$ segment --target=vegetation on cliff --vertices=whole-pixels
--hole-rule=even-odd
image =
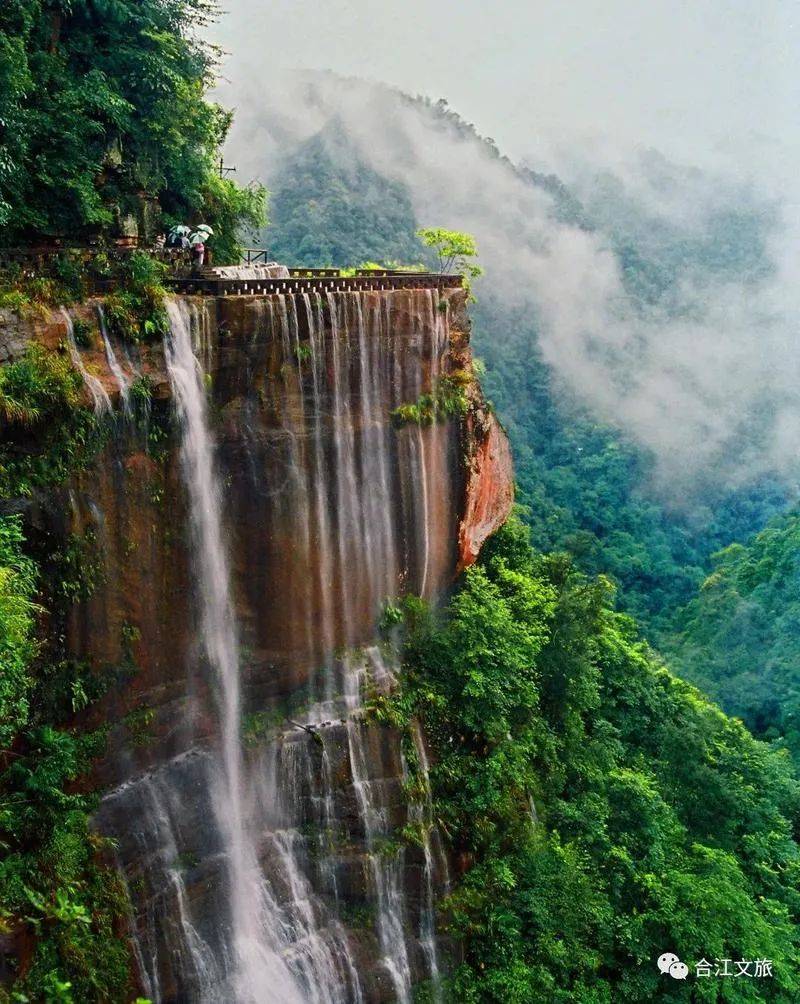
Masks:
[[[451,417],[465,414],[469,405],[465,388],[473,378],[470,373],[458,372],[451,375],[438,378],[435,386],[430,393],[424,393],[414,402],[401,405],[392,411],[391,416],[394,424],[399,427],[408,424],[427,426],[439,421],[445,421]]]
[[[215,245],[220,261],[233,255],[242,225],[258,226],[263,222],[263,189],[240,189],[232,180],[219,178],[216,158],[231,122],[230,114],[204,98],[213,78],[216,52],[202,42],[197,30],[213,15],[215,5],[207,0],[115,0],[111,3],[76,2],[54,4],[39,0],[5,0],[0,11],[0,243],[30,242],[43,237],[62,237],[68,242],[126,231],[131,220],[141,234],[201,216],[215,228]]]
[[[581,576],[566,556],[541,557],[530,549],[525,528],[514,518],[487,546],[478,565],[467,571],[444,617],[436,618],[417,600],[405,603],[408,629],[401,695],[378,705],[378,714],[402,725],[414,715],[423,725],[432,749],[431,781],[436,819],[452,848],[460,871],[442,913],[447,929],[464,940],[466,957],[449,982],[450,999],[461,1002],[648,1002],[659,999],[717,1001],[720,988],[717,980],[692,980],[691,989],[664,980],[654,962],[667,949],[691,964],[714,958],[773,960],[773,978],[726,981],[725,1001],[790,1001],[798,998],[800,851],[794,837],[800,817],[800,794],[788,757],[771,751],[670,672],[640,638],[631,619],[612,610],[610,583]]]
[[[90,412],[80,406],[83,384],[66,353],[53,353],[34,343],[25,355],[13,363],[0,368],[0,413],[5,420],[0,447],[0,497],[11,499],[29,496],[37,488],[60,483],[72,472],[81,468],[87,459],[93,455],[102,437],[102,430],[97,427]]]
[[[89,820],[96,799],[81,792],[76,784],[104,745],[104,732],[85,734],[66,724],[96,696],[101,682],[91,678],[63,652],[63,618],[71,599],[93,588],[85,554],[77,541],[58,542],[45,535],[32,546],[24,537],[18,515],[0,515],[0,935],[13,939],[22,968],[12,975],[10,987],[0,987],[0,1001],[72,1002],[129,999],[131,991],[129,950],[121,928],[126,900],[118,877],[108,862],[108,842],[90,833]],[[32,346],[25,357],[0,369],[0,413],[4,419],[0,448],[0,496],[18,506],[35,491],[63,483],[93,456],[104,437],[88,410],[80,405],[81,380],[65,356]]]

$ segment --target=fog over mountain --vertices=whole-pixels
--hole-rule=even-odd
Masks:
[[[797,221],[794,205],[770,178],[759,182],[676,164],[651,149],[635,151],[625,160],[593,163],[575,151],[558,165],[561,178],[581,201],[584,218],[565,219],[550,191],[531,182],[492,147],[422,103],[409,101],[390,88],[325,74],[282,74],[265,89],[260,84],[240,101],[230,152],[244,175],[269,179],[283,153],[321,130],[332,157],[358,158],[379,173],[408,186],[419,222],[468,230],[477,236],[486,274],[478,292],[514,306],[524,305],[538,318],[543,355],[602,419],[618,424],[655,453],[665,482],[682,490],[696,477],[712,475],[733,483],[777,468],[794,478],[800,427],[800,359],[796,351],[798,310]],[[619,245],[630,245],[646,257],[661,289],[643,291],[626,278]]]
[[[307,0],[229,0],[226,14],[210,35],[231,53],[222,70],[235,91],[250,82],[263,99],[275,70],[320,69],[381,82],[413,94],[445,99],[516,159],[533,156],[545,161],[588,144],[594,160],[623,159],[637,146],[656,147],[675,160],[761,175],[783,165],[790,176],[800,144],[796,114],[800,92],[797,4],[789,0],[663,0],[591,0],[485,3],[476,0],[409,0],[370,4],[362,0],[333,0],[323,5]]]
[[[219,94],[238,111],[229,151],[243,178],[258,177],[269,183],[283,154],[322,129],[332,157],[357,158],[379,173],[408,186],[418,222],[475,232],[487,274],[478,294],[531,310],[545,358],[598,416],[621,427],[656,454],[663,482],[679,495],[701,477],[735,484],[776,468],[794,481],[800,417],[797,340],[798,158],[800,139],[794,114],[800,82],[791,54],[797,30],[789,3],[652,3],[644,7],[621,0],[600,6],[584,1],[571,6],[506,4],[490,10],[477,3],[386,5],[379,10],[340,0],[311,16],[304,3],[263,8],[245,0],[233,6],[219,27],[230,52]],[[579,217],[565,217],[547,190],[531,184],[492,150],[395,90],[445,99],[519,165],[559,177],[582,206]],[[280,23],[281,42],[265,69],[257,40]]]

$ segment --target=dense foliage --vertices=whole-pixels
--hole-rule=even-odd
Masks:
[[[82,734],[64,724],[97,693],[97,687],[62,651],[64,613],[69,599],[90,588],[79,547],[69,542],[59,543],[45,535],[33,548],[25,541],[19,516],[1,515],[0,524],[0,934],[14,940],[16,956],[24,961],[23,971],[12,973],[10,989],[0,988],[0,1001],[75,1002],[131,999],[129,952],[121,922],[125,909],[124,893],[109,860],[107,842],[89,832],[89,818],[95,801],[75,786],[103,745],[104,733]],[[81,403],[81,381],[65,356],[35,347],[19,360],[0,369],[0,410],[4,432],[0,444],[0,495],[15,507],[37,489],[61,483],[85,464],[103,441],[103,434]],[[38,632],[39,620],[47,630]]]
[[[56,236],[74,242],[82,238],[126,230],[133,219],[141,233],[152,234],[156,226],[203,217],[216,228],[220,258],[230,254],[241,226],[262,223],[263,191],[241,189],[216,174],[216,158],[230,123],[230,115],[203,97],[212,80],[214,53],[200,41],[197,30],[214,12],[210,0],[71,0],[5,0],[0,11],[0,238],[6,243]]]
[[[663,645],[677,668],[722,702],[728,712],[740,716],[757,735],[786,743],[796,757],[800,757],[800,514],[795,511],[777,518],[745,545],[734,543],[714,555],[714,569],[704,581],[696,597],[674,615],[672,634],[663,638]]]
[[[612,610],[608,582],[584,579],[566,557],[540,558],[529,548],[524,528],[513,519],[488,546],[479,565],[467,572],[443,619],[435,619],[416,601],[407,605],[409,631],[400,696],[379,707],[379,713],[400,724],[418,717],[432,746],[431,781],[435,814],[462,867],[444,909],[448,929],[465,939],[466,956],[450,983],[450,998],[459,1002],[648,1002],[659,999],[706,1001],[791,1001],[800,996],[797,885],[800,857],[795,835],[800,816],[800,793],[786,757],[773,752],[670,673],[638,636],[632,620]],[[694,964],[717,958],[773,960],[773,979],[694,979]],[[691,966],[691,979],[684,987],[659,974],[655,960],[670,949]]]
[[[102,436],[88,410],[80,407],[82,380],[65,353],[53,353],[34,344],[20,360],[0,368],[0,413],[5,419],[0,447],[0,497],[13,498],[30,495],[35,488],[62,481],[71,471],[79,469],[96,448]]]
[[[34,565],[22,552],[23,537],[18,518],[5,517],[0,522],[0,668],[0,748],[7,748],[21,726],[27,720],[29,679],[28,670],[34,651],[33,635],[35,610],[32,600],[34,589]]]

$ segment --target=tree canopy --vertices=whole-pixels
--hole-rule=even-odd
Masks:
[[[703,581],[695,596],[673,616],[670,632],[664,636],[662,645],[680,672],[693,679],[733,714],[740,716],[757,735],[784,743],[800,759],[800,559],[800,513],[796,510],[776,518],[749,542],[731,544],[713,556],[713,569]]]
[[[417,235],[425,247],[432,249],[438,259],[439,269],[442,274],[459,274],[468,279],[480,276],[484,270],[473,261],[478,256],[477,244],[474,236],[463,232],[439,228],[422,228],[417,231]]]
[[[213,80],[215,52],[201,41],[197,31],[215,12],[210,0],[6,0],[0,10],[0,240],[6,243],[56,237],[72,240],[121,231],[135,219],[141,231],[201,216],[222,228],[221,239],[243,224],[257,225],[262,219],[263,191],[242,189],[215,174],[216,157],[230,125],[230,114],[203,96]]]
[[[400,725],[418,718],[431,744],[430,779],[434,818],[452,846],[459,869],[442,912],[446,929],[464,940],[465,955],[452,980],[449,998],[467,1004],[528,1004],[531,1000],[579,1004],[667,1000],[790,1001],[800,996],[797,883],[800,851],[794,837],[800,813],[800,793],[787,756],[773,752],[671,673],[638,636],[633,620],[612,610],[608,581],[583,578],[565,556],[540,557],[528,548],[526,530],[513,518],[486,548],[478,566],[468,570],[444,617],[433,616],[416,600],[406,602],[408,632],[400,696],[377,703],[376,713]],[[773,977],[724,981],[696,979],[695,964],[714,959],[771,959]],[[665,950],[675,951],[690,967],[692,979],[684,986],[662,977],[655,962]]]

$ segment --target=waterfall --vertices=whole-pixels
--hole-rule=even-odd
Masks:
[[[229,568],[223,541],[220,491],[216,475],[202,370],[193,350],[190,311],[184,301],[170,301],[167,306],[171,331],[165,345],[166,362],[182,427],[181,456],[188,494],[194,540],[202,641],[208,663],[216,677],[220,715],[221,747],[221,770],[212,796],[218,825],[223,834],[229,869],[231,926],[235,968],[232,989],[238,1002],[261,1004],[267,991],[286,1004],[302,1004],[303,996],[280,952],[277,935],[261,912],[268,907],[253,846],[248,838],[244,814],[245,799],[240,732],[240,696],[238,643],[231,601]]]
[[[130,390],[131,382],[129,378],[124,372],[118,360],[109,336],[105,320],[105,316],[102,305],[98,305],[97,310],[100,329],[104,345],[108,365],[117,383],[122,401],[124,414],[129,416],[131,412],[130,399]]]
[[[359,714],[364,671],[353,665],[347,676],[348,692],[346,696],[349,709],[347,732],[354,789],[366,837],[368,857],[374,889],[377,896],[377,925],[382,956],[381,961],[389,975],[398,1004],[411,1004],[411,970],[406,942],[404,901],[401,889],[401,878],[403,851],[400,847],[387,854],[381,842],[389,837],[387,809],[373,790],[374,782],[370,781],[367,753],[363,737],[364,724]]]
[[[162,1001],[159,956],[171,949],[182,985],[192,988],[194,1000],[214,1001],[215,988],[222,984],[223,977],[212,947],[195,924],[189,902],[180,847],[186,845],[186,829],[193,821],[176,793],[181,789],[177,771],[185,768],[202,783],[206,775],[206,757],[190,754],[187,764],[179,760],[106,794],[103,811],[108,816],[119,812],[125,831],[125,841],[134,847],[136,858],[147,862],[148,874],[163,876],[162,884],[146,899],[146,907],[134,930],[133,947],[147,998],[155,1002]],[[129,848],[121,846],[116,850],[119,868],[131,896],[131,882],[125,873],[124,859],[133,856]]]
[[[106,793],[99,815],[104,831],[118,837],[118,860],[133,903],[132,934],[144,991],[156,1004],[180,1000],[196,1004],[368,1004],[380,1000],[411,1004],[416,982],[428,980],[438,1001],[441,973],[434,914],[447,866],[433,823],[422,735],[413,734],[422,800],[407,800],[404,786],[411,776],[397,733],[369,722],[365,697],[392,689],[398,665],[396,655],[374,639],[381,608],[407,591],[439,596],[453,572],[458,485],[450,485],[448,463],[458,444],[455,426],[393,428],[390,412],[431,389],[448,346],[447,317],[436,312],[429,291],[384,294],[277,295],[242,302],[240,331],[227,326],[224,343],[215,338],[226,307],[213,301],[170,300],[164,354],[176,414],[181,477],[190,533],[185,552],[192,578],[196,646],[179,647],[173,678],[184,681],[183,731],[156,765]],[[419,846],[405,843],[400,833],[407,824],[420,834]],[[114,347],[104,339],[110,370]],[[212,374],[214,410],[207,402]]]
[[[409,806],[409,818],[419,829],[424,857],[422,897],[420,915],[420,941],[426,956],[431,977],[433,1004],[439,1004],[442,999],[441,974],[436,939],[436,896],[435,881],[438,873],[442,876],[445,896],[449,890],[449,873],[447,860],[438,831],[434,828],[429,772],[429,763],[423,735],[418,723],[414,722],[412,726],[412,737],[417,760],[418,769],[422,779],[422,800],[412,800]],[[404,757],[404,778],[408,775]],[[437,854],[433,853],[435,843]]]
[[[74,366],[79,371],[90,394],[96,415],[101,415],[112,411],[111,401],[107,392],[99,379],[88,371],[84,363],[75,338],[74,325],[72,318],[65,308],[60,308],[66,324],[67,334],[67,347]]]
[[[240,730],[241,714],[240,661],[227,555],[223,540],[222,501],[208,419],[203,373],[193,347],[191,310],[182,300],[168,303],[171,330],[165,346],[166,361],[181,425],[181,456],[188,497],[194,541],[201,633],[205,655],[216,681],[220,719],[221,764],[212,788],[212,802],[229,870],[230,945],[235,969],[219,1000],[256,1004],[267,1002],[338,1004],[346,990],[353,991],[347,999],[360,1000],[355,972],[341,927],[325,932],[318,921],[313,893],[297,855],[298,832],[277,825],[265,834],[275,869],[270,875],[262,868],[248,815],[248,800]],[[289,900],[280,903],[278,889],[288,886]]]

